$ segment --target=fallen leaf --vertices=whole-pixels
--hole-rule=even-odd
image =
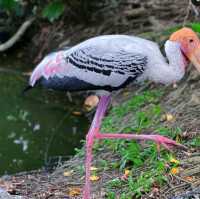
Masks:
[[[164,122],[165,121],[170,122],[174,120],[174,116],[172,114],[168,113],[165,114],[161,116],[161,121]]]
[[[127,91],[124,91],[123,93],[123,97],[124,95],[125,97],[129,95],[131,93]]]
[[[99,176],[93,175],[91,177],[90,175],[90,180],[93,181],[97,181],[101,178]]]
[[[187,176],[185,177],[184,178],[184,179],[190,182],[191,182],[195,179],[191,176]]]
[[[178,167],[175,167],[171,169],[170,172],[171,174],[175,175],[179,173],[180,171]]]
[[[69,171],[64,171],[63,175],[66,177],[71,176],[73,172],[73,170]]]
[[[176,142],[179,143],[181,142],[181,137],[182,136],[178,135],[176,137]]]
[[[152,198],[158,198],[155,196],[158,196],[160,191],[161,190],[157,187],[153,187],[151,192],[149,196]]]
[[[174,82],[172,87],[175,89],[179,86],[175,83]]]
[[[81,194],[81,188],[75,187],[71,188],[69,188],[69,196],[72,197],[77,196]]]
[[[23,72],[22,74],[26,76],[31,76],[32,75],[32,71],[27,71],[29,72]]]
[[[81,116],[83,114],[79,111],[73,111],[72,114],[76,116]]]
[[[172,114],[168,113],[166,115],[166,119],[169,123],[170,122],[174,119],[174,116]]]
[[[16,190],[16,184],[18,183],[14,183],[7,181],[0,180],[0,187],[1,189],[5,189],[8,193],[14,193]],[[19,182],[18,185],[19,185],[23,184]]]
[[[180,164],[180,161],[172,157],[170,159],[170,163]]]
[[[90,170],[93,171],[97,171],[99,169],[95,167],[90,167]]]

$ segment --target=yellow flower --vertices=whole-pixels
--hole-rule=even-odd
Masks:
[[[81,189],[77,187],[72,187],[74,188],[70,188],[69,191],[69,196],[72,197],[77,196],[81,194]]]
[[[99,176],[93,175],[91,177],[90,175],[90,180],[93,181],[97,181],[101,178]]]
[[[127,180],[131,172],[129,169],[125,169],[123,176],[121,176],[122,181],[123,180]]]
[[[175,167],[171,169],[170,172],[171,174],[175,175],[179,173],[180,171],[178,167]]]
[[[130,172],[130,170],[126,169],[125,170],[124,175],[127,176],[129,176]]]

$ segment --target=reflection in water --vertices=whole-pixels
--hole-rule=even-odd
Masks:
[[[0,174],[36,169],[42,167],[49,157],[54,156],[60,156],[73,155],[75,147],[80,147],[80,139],[83,139],[87,130],[88,122],[86,118],[82,116],[73,116],[70,112],[80,110],[81,101],[80,97],[73,97],[73,101],[70,103],[64,93],[46,91],[40,88],[34,89],[28,93],[25,96],[21,95],[21,90],[25,87],[26,83],[25,79],[19,75],[0,73],[0,129]]]
[[[15,139],[13,142],[16,144],[20,144],[22,147],[23,152],[26,152],[28,148],[28,145],[29,141],[24,139],[23,136],[22,137],[21,135],[19,139]]]

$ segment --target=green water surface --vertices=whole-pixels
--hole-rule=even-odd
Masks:
[[[66,96],[66,93],[50,91],[40,88],[33,89],[24,96],[20,93],[27,84],[27,78],[26,78],[19,74],[0,72],[0,174],[11,173],[36,169],[43,167],[49,158],[49,157],[60,156],[68,156],[74,154],[74,147],[81,147],[80,140],[84,138],[88,127],[88,120],[83,116],[75,116],[71,113],[74,111],[80,111],[83,99],[79,96],[72,96],[73,101],[71,103]]]

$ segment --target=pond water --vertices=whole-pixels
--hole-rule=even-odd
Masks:
[[[83,100],[80,96],[72,96],[72,102],[69,101],[65,93],[60,92],[48,91],[41,88],[31,89],[25,96],[20,93],[27,84],[27,78],[21,75],[21,73],[3,72],[0,71],[0,149],[0,174],[12,173],[40,168],[46,164],[49,157],[63,156],[67,157],[70,155],[74,154],[74,147],[81,147],[80,140],[84,139],[88,126],[88,119],[82,115],[80,116],[76,116],[71,113],[74,111],[80,111]],[[15,62],[16,67],[15,70],[19,70],[19,63]],[[7,66],[3,68],[8,68]]]

